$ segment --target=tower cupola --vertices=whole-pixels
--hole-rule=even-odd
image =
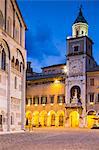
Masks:
[[[77,16],[76,20],[75,20],[73,25],[72,28],[72,36],[75,37],[86,36],[84,35],[88,36],[88,24],[86,20],[83,15],[82,10],[82,5],[79,10],[78,16]]]

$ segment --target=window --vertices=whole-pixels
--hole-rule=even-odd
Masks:
[[[15,77],[15,89],[17,89],[17,77]]]
[[[11,34],[11,19],[12,18],[8,17],[7,24],[7,31],[10,36]]]
[[[32,105],[32,98],[27,98],[26,101],[27,106],[28,105]]]
[[[11,65],[14,69],[14,66],[15,60],[13,55],[11,62]]]
[[[99,94],[98,92],[98,97],[97,101],[99,102]]]
[[[15,124],[14,123],[14,115],[11,115],[11,125]]]
[[[17,27],[15,30],[15,38],[17,41],[18,43],[19,39],[19,31]]]
[[[58,98],[57,103],[64,103],[65,101],[65,97],[63,95],[59,95]]]
[[[17,58],[16,60],[15,67],[18,71],[19,69],[19,62]]]
[[[2,53],[1,66],[2,69],[5,70],[6,70],[6,54],[3,48]]]
[[[82,35],[84,32],[85,31],[82,31]]]
[[[74,46],[74,52],[78,52],[79,48],[79,46]]]
[[[0,27],[3,28],[4,22],[3,15],[0,9]]]
[[[77,38],[79,33],[77,29],[76,31],[76,36]]]
[[[33,104],[39,104],[39,97],[35,96],[33,99]]]
[[[90,93],[90,102],[94,102],[94,93]]]
[[[26,105],[28,105],[28,99],[26,97]]]
[[[41,99],[41,104],[47,104],[47,97],[46,96],[42,96]]]
[[[89,66],[90,64],[90,58],[89,60]]]
[[[30,98],[30,105],[32,105],[32,98]]]
[[[0,115],[0,127],[2,127],[2,115]]]
[[[50,103],[53,104],[54,102],[54,96],[50,96]]]
[[[21,61],[20,66],[20,72],[22,72],[22,66],[23,66]]]
[[[90,86],[94,86],[94,78],[93,78],[91,79],[90,80]]]

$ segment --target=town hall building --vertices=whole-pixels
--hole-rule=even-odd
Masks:
[[[27,82],[26,105],[26,127],[30,126],[37,127],[42,127],[46,126],[49,127],[53,126],[58,127],[58,126],[71,127],[86,127],[90,128],[95,125],[99,126],[99,67],[94,58],[93,57],[93,43],[92,39],[88,35],[88,24],[82,13],[82,9],[80,7],[79,13],[75,21],[72,26],[72,36],[68,36],[66,40],[67,44],[66,49],[66,63],[49,66],[42,68],[42,73],[36,73],[32,71],[31,64],[32,63],[28,62],[27,67]]]

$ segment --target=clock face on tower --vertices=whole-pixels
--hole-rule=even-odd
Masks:
[[[71,60],[69,63],[69,74],[72,75],[77,74],[81,74],[83,71],[83,62],[79,59],[75,59],[77,60]]]

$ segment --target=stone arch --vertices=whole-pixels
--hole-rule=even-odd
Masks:
[[[30,125],[29,124],[32,119],[32,112],[31,111],[27,111],[26,114],[26,125]]]
[[[79,113],[76,111],[72,111],[69,116],[70,126],[71,127],[76,128],[74,127],[79,127]]]
[[[99,116],[99,110],[96,114],[96,116]]]
[[[63,126],[64,124],[64,111],[60,110],[57,112],[56,123],[56,125],[59,126]]]
[[[49,111],[48,115],[47,124],[49,126],[55,126],[56,114],[54,110],[50,110],[52,111]]]
[[[47,113],[44,109],[41,113],[40,111],[39,119],[41,127],[42,126],[47,126]]]
[[[23,70],[25,66],[25,61],[22,53],[19,49],[17,49],[21,56],[23,63],[22,61],[23,65]]]
[[[39,112],[38,111],[34,111],[32,117],[32,122],[33,126],[38,127],[39,125]]]
[[[0,39],[0,52],[3,48],[5,50],[10,61],[11,58],[11,56],[10,49],[8,43],[3,39]]]
[[[92,109],[91,109],[87,111],[87,115],[96,115],[96,110]]]

